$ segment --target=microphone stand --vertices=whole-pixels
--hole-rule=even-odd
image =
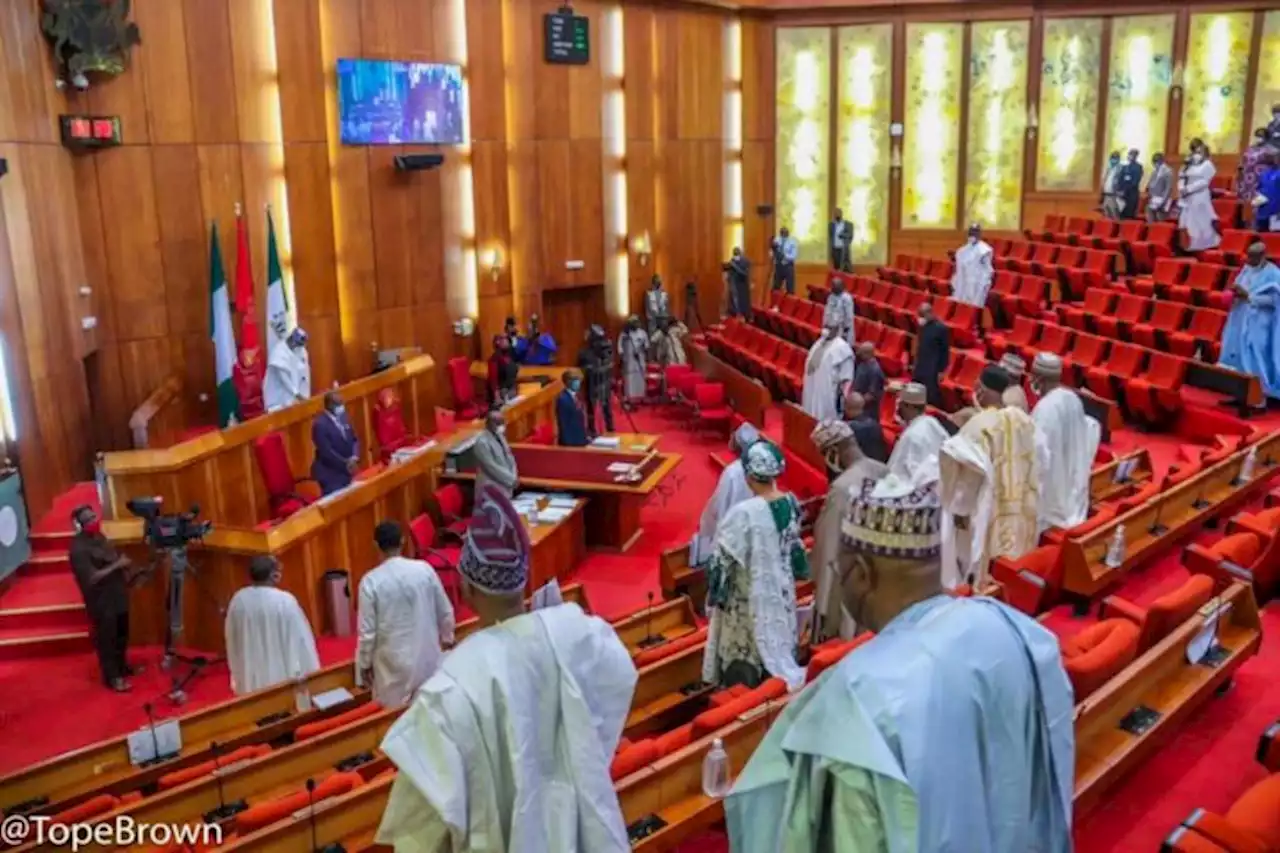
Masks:
[[[654,593],[650,590],[647,594],[648,601],[648,605],[646,609],[646,633],[644,638],[639,641],[638,646],[642,649],[647,648],[665,643],[665,638],[653,635],[651,631],[651,622]]]
[[[305,784],[308,795],[309,813],[309,819],[311,834],[311,846],[313,853],[319,850],[315,813],[314,792],[316,788],[316,783],[314,778],[308,778]]]

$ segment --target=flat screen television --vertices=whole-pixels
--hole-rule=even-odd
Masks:
[[[411,144],[461,144],[463,140],[463,118],[462,75],[460,66],[447,64],[357,59],[339,59],[337,65],[339,106],[342,143],[356,145]]]

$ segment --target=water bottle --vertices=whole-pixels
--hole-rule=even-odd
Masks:
[[[1123,525],[1118,525],[1107,549],[1103,564],[1112,569],[1121,567],[1124,563],[1126,547],[1125,529]]]
[[[299,714],[305,713],[310,711],[312,707],[312,703],[306,680],[300,673],[295,673],[294,680],[294,687],[295,703],[296,709]]]
[[[713,799],[719,800],[724,798],[729,792],[731,786],[729,761],[721,739],[715,738],[709,751],[704,758],[702,769],[702,787],[704,794]]]
[[[1257,460],[1257,453],[1256,446],[1251,446],[1248,451],[1243,461],[1241,470],[1239,476],[1240,481],[1246,482],[1252,479],[1255,472]]]

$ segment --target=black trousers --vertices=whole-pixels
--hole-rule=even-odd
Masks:
[[[589,434],[598,434],[596,412],[598,408],[602,413],[605,428],[604,432],[614,432],[614,423],[611,402],[611,394],[604,390],[601,400],[596,400],[594,394],[587,397],[587,425]]]
[[[831,250],[831,265],[833,269],[845,272],[851,272],[850,255],[849,248],[833,248]]]
[[[788,294],[794,295],[796,286],[795,269],[794,263],[786,263],[784,264],[776,264],[773,285],[773,289],[776,290],[785,288]]]
[[[114,680],[125,677],[127,673],[126,653],[129,633],[129,616],[127,608],[94,614],[92,618],[93,642],[98,656],[102,678],[105,684],[110,685]]]

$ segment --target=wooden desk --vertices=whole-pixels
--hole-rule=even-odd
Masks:
[[[1146,483],[1151,477],[1153,473],[1149,452],[1145,447],[1125,455],[1116,457],[1109,462],[1093,468],[1090,480],[1090,502],[1094,504],[1110,500]],[[1115,482],[1115,473],[1121,463],[1131,459],[1137,461],[1127,479],[1121,483]]]
[[[680,454],[646,454],[598,449],[552,447],[516,443],[512,445],[522,488],[583,494],[588,498],[585,519],[588,545],[626,551],[641,535],[640,512],[644,503],[665,476],[681,462]],[[634,483],[618,483],[607,469],[614,462],[643,463],[641,481]],[[442,479],[474,480],[474,471],[465,470],[454,473],[441,472]]]
[[[618,448],[601,447],[590,444],[586,445],[584,449],[616,453],[616,452],[647,453],[655,449],[660,442],[661,436],[652,434],[636,433],[613,433],[604,433],[605,438],[616,438],[620,441]]]
[[[771,393],[761,382],[750,377],[718,358],[702,345],[690,341],[687,347],[691,366],[709,381],[723,383],[725,390],[726,398],[734,410],[760,429],[765,429],[767,411],[773,403]]]
[[[586,544],[585,508],[589,502],[578,498],[574,508],[567,517],[557,522],[532,524],[526,519],[525,523],[531,543],[531,552],[527,590],[529,595],[554,579],[563,584],[569,579],[578,565],[585,558]]]
[[[184,596],[184,646],[220,654],[224,648],[223,611],[233,594],[247,583],[247,561],[257,554],[273,554],[282,564],[281,587],[295,595],[318,635],[327,629],[321,589],[324,572],[334,569],[347,570],[353,601],[362,576],[382,559],[373,541],[373,528],[383,520],[397,520],[407,529],[409,521],[424,511],[446,451],[472,436],[481,427],[474,421],[439,439],[436,445],[401,464],[387,467],[356,485],[305,508],[275,526],[246,527],[218,523],[202,544],[191,547],[191,558],[197,572],[187,578]],[[131,641],[142,644],[163,643],[166,623],[166,572],[158,572],[156,577],[132,590]],[[508,430],[515,436],[530,433],[538,423],[551,416],[559,384],[554,382],[507,408]],[[104,523],[104,532],[139,564],[150,562],[149,549],[142,543],[143,523],[133,517]]]
[[[310,424],[323,410],[323,393],[301,403],[216,432],[207,433],[167,448],[104,453],[103,466],[107,477],[103,516],[116,520],[132,518],[124,503],[136,496],[158,495],[164,498],[167,512],[184,511],[193,504],[199,504],[202,517],[218,524],[250,528],[269,519],[268,497],[253,455],[253,441],[272,432],[282,434],[293,474],[308,478],[314,453]],[[387,370],[344,385],[340,390],[359,441],[363,467],[373,464],[378,449],[373,439],[372,414],[377,397],[384,389],[393,388],[399,395],[406,427],[411,434],[424,435],[434,432],[434,408],[431,397],[432,358],[422,355],[399,364]]]
[[[784,401],[780,405],[783,427],[783,447],[819,471],[826,471],[826,461],[811,439],[812,432],[817,427],[817,421],[799,406],[789,401]]]

